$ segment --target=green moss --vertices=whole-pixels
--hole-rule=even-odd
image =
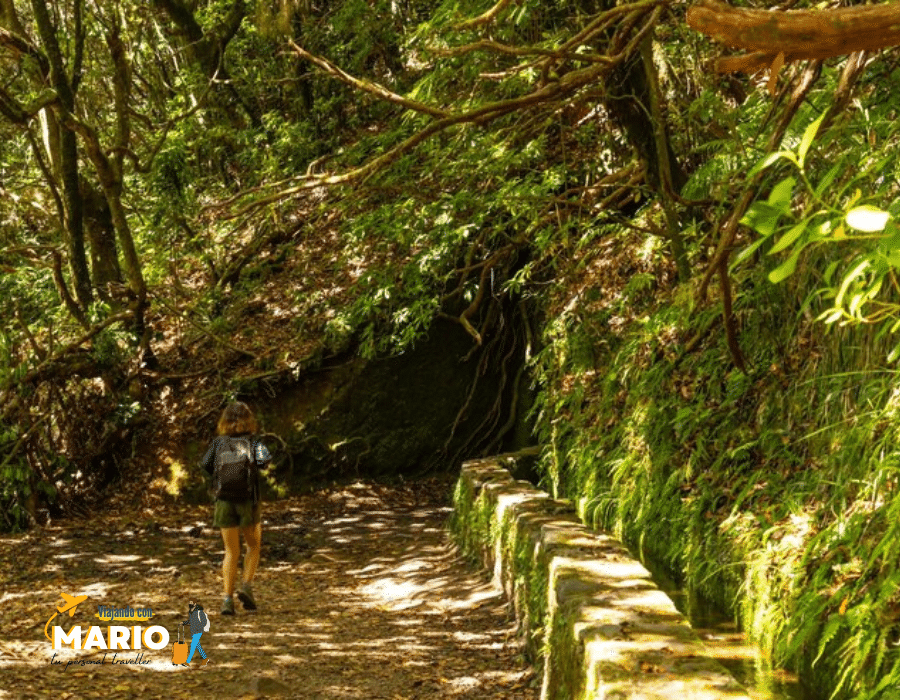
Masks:
[[[773,663],[799,669],[805,682],[837,697],[885,698],[886,687],[900,683],[900,655],[890,642],[900,636],[900,485],[900,393],[894,388],[896,371],[878,363],[890,347],[864,329],[841,329],[824,336],[822,326],[810,326],[797,315],[797,288],[778,288],[754,279],[735,300],[749,373],[732,368],[724,336],[708,332],[720,311],[714,306],[691,313],[678,289],[628,313],[621,325],[610,327],[608,308],[565,310],[549,321],[535,372],[541,382],[538,428],[547,446],[540,463],[545,484],[574,500],[585,523],[611,532],[672,570],[691,591],[730,609]],[[597,351],[589,368],[570,351],[591,341]],[[699,335],[709,338],[685,355],[684,342]]]
[[[490,530],[488,522],[489,515],[483,500],[477,501],[474,491],[469,483],[461,479],[456,482],[453,497],[453,511],[448,525],[451,533],[460,548],[468,557],[481,563],[483,559],[484,548],[490,543]]]
[[[554,672],[548,700],[584,699],[585,683],[585,674],[578,672],[583,668],[581,659],[575,656],[579,646],[572,643],[574,622],[573,613],[556,610],[552,616],[543,654],[546,663],[549,663]]]
[[[526,647],[533,662],[541,668],[546,648],[545,630],[548,607],[548,563],[536,558],[535,533],[527,515],[517,518],[518,511],[515,507],[508,509],[502,517],[498,516],[488,489],[482,489],[477,495],[465,477],[457,481],[453,497],[454,511],[449,522],[449,529],[455,541],[466,554],[484,563],[491,563],[495,552],[499,551],[507,581],[502,582],[512,594],[526,642]]]

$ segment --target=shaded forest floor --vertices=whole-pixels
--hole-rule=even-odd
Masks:
[[[211,527],[211,506],[158,505],[137,513],[124,509],[0,539],[0,569],[3,578],[0,599],[0,697],[273,697],[278,696],[327,700],[433,698],[528,700],[539,696],[539,683],[525,661],[502,592],[454,550],[445,532],[449,484],[439,479],[393,487],[362,482],[263,505],[263,556],[254,587],[260,610],[220,616],[222,543],[218,531]],[[143,649],[145,665],[109,663],[79,664],[104,659],[102,650],[56,652],[63,665],[51,664],[52,649],[42,630],[61,601],[61,592],[89,595],[71,620],[66,612],[52,622],[63,626],[100,624],[96,606],[153,608],[152,621],[170,631],[170,645],[159,651]],[[199,601],[210,614],[211,628],[200,640],[212,663],[204,667],[197,654],[190,669],[171,664],[172,648],[190,600]],[[118,660],[136,660],[141,651],[118,651]]]

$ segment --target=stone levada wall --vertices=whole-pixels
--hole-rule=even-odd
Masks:
[[[515,480],[509,471],[515,467],[515,456],[501,456],[465,462],[455,489],[451,531],[460,548],[493,570],[495,581],[504,587],[515,613],[530,656],[543,671],[541,700],[637,700],[694,700],[749,699],[747,694],[718,661],[713,659],[685,618],[652,580],[649,571],[617,540],[584,527],[567,501],[555,500],[526,481]]]

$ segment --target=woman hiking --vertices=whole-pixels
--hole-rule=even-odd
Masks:
[[[259,472],[272,459],[269,451],[256,435],[258,428],[256,420],[250,408],[244,402],[234,402],[225,408],[217,424],[217,436],[212,442],[202,460],[202,466],[212,477],[215,497],[214,526],[221,528],[225,551],[222,568],[224,600],[221,615],[235,615],[233,598],[237,573],[237,564],[240,553],[240,536],[242,532],[247,547],[243,564],[242,583],[236,594],[246,610],[256,610],[257,606],[253,594],[251,584],[260,558],[261,540],[261,520]]]

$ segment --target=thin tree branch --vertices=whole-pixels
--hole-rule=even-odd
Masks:
[[[541,56],[547,58],[576,60],[585,62],[609,64],[616,59],[608,55],[590,54],[584,54],[558,49],[549,49],[533,46],[514,46],[487,39],[483,39],[472,43],[446,49],[440,48],[430,48],[429,51],[440,57],[456,57],[478,51],[487,51],[505,55],[526,57],[531,56]]]
[[[33,133],[31,127],[26,127],[25,132],[26,138],[30,145],[36,162],[45,180],[53,198],[56,209],[58,221],[63,221],[65,214],[64,204],[60,194],[58,184],[56,179],[45,159],[43,151]]]
[[[226,218],[236,218],[253,213],[269,205],[313,189],[363,182],[433,136],[452,127],[467,123],[483,125],[509,113],[562,99],[597,80],[634,53],[652,30],[661,15],[663,0],[644,0],[627,6],[629,12],[638,15],[650,8],[654,8],[649,18],[618,54],[610,56],[609,63],[597,63],[565,73],[560,78],[538,86],[534,91],[519,97],[489,103],[462,113],[446,113],[395,94],[380,86],[355,79],[323,59],[319,59],[324,70],[332,70],[349,83],[392,102],[433,115],[445,115],[380,155],[360,166],[340,174],[302,176],[292,186],[278,189],[251,201],[228,214]],[[221,210],[249,196],[249,190],[212,206],[205,207],[204,211]],[[292,42],[295,50],[308,60],[317,58]]]
[[[431,116],[441,118],[446,117],[450,114],[445,110],[403,97],[374,82],[354,77],[324,58],[313,54],[296,44],[292,39],[288,41],[295,52],[303,59],[315,65],[328,74],[357,89],[375,95],[381,99],[402,106],[407,109],[427,114]]]
[[[761,171],[747,184],[739,200],[728,216],[727,221],[720,225],[719,243],[698,289],[696,299],[701,300],[706,298],[709,283],[721,264],[731,253],[740,220],[757,195],[757,190],[765,174]],[[793,117],[820,74],[821,62],[817,62],[807,67],[792,94],[791,99],[784,112],[767,145],[767,152],[772,152],[778,147]]]
[[[0,27],[0,46],[8,50],[16,57],[23,54],[31,57],[36,60],[40,68],[42,74],[46,76],[50,70],[49,61],[46,54],[33,44],[21,36],[5,28]]]
[[[670,242],[680,281],[685,283],[690,277],[690,270],[681,232],[681,227],[675,209],[672,195],[674,191],[672,179],[672,167],[669,156],[669,146],[666,121],[662,109],[663,96],[659,84],[657,70],[652,51],[652,36],[648,35],[641,48],[641,55],[647,82],[653,129],[653,136],[656,146],[658,175],[660,182],[660,201],[665,217],[667,230],[664,237]]]
[[[459,23],[454,27],[458,30],[465,30],[474,28],[474,27],[490,23],[510,4],[511,0],[499,0],[496,4],[484,13],[478,16]]]
[[[57,102],[58,97],[56,92],[50,89],[44,90],[28,104],[23,105],[4,89],[0,86],[0,111],[9,121],[18,125],[24,125],[41,110]]]
[[[84,335],[68,344],[47,358],[18,381],[10,380],[3,386],[7,390],[12,383],[23,384],[31,383],[38,380],[47,370],[50,365],[57,362],[80,347],[105,329],[117,323],[133,317],[133,311],[127,310],[109,317],[102,322],[90,328]]]
[[[620,16],[635,13],[641,14],[647,10],[668,4],[668,0],[643,0],[611,8],[599,14],[585,27],[560,46],[559,50],[568,51],[588,42],[605,29],[610,20]]]
[[[66,284],[62,269],[62,256],[58,250],[52,250],[53,262],[52,267],[54,283],[63,304],[75,320],[84,328],[89,328],[88,322],[84,314],[84,312],[71,295]]]
[[[746,364],[738,340],[733,309],[733,302],[732,293],[728,270],[727,257],[723,257],[719,260],[718,272],[723,301],[723,319],[726,332],[726,339],[732,359],[737,367],[746,374]]]
[[[190,325],[219,344],[241,354],[251,358],[255,361],[259,360],[258,355],[237,346],[221,338],[190,318],[168,303],[158,295],[155,296],[156,301],[162,306],[185,320]]]

